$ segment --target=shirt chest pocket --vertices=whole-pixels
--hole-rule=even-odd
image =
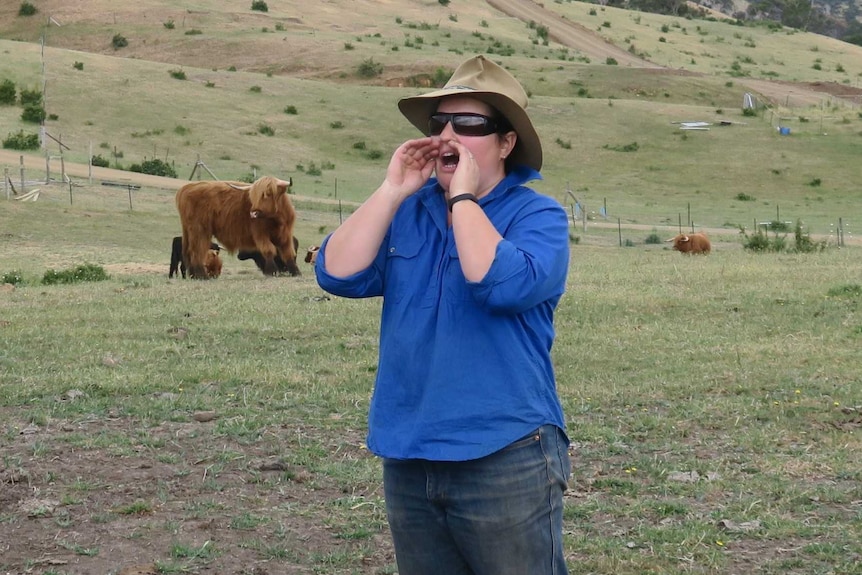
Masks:
[[[423,244],[419,238],[409,238],[390,243],[386,255],[386,278],[383,297],[391,303],[400,304],[418,303],[423,307],[430,307],[433,303],[433,299],[429,300],[430,294],[429,288],[433,283],[432,272],[433,266],[428,254],[422,250]]]

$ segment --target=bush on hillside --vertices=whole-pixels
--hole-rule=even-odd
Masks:
[[[30,16],[35,15],[38,11],[35,5],[25,0],[19,7],[18,16]]]
[[[41,91],[34,89],[35,90],[22,89],[20,92],[20,104],[25,107],[29,105],[42,105],[42,95]]]
[[[251,6],[251,10],[264,12],[268,12],[268,7],[267,3],[263,0],[253,0]]]
[[[39,135],[34,133],[26,134],[21,129],[18,133],[12,134],[10,133],[7,138],[3,140],[2,145],[3,149],[26,150],[35,150],[40,148]]]
[[[0,85],[0,105],[14,105],[17,100],[15,83],[9,79],[5,79]]]
[[[34,123],[39,123],[43,122],[47,115],[45,109],[40,105],[27,105],[24,109],[21,115],[21,120],[25,122]]]
[[[368,58],[359,65],[357,72],[360,77],[365,78],[372,78],[380,75],[383,71],[383,65],[373,61],[373,58]]]
[[[112,41],[112,45],[115,50],[128,46],[128,41],[125,37],[118,33],[113,36]]]

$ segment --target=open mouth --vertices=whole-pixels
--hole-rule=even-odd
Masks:
[[[443,167],[457,167],[459,160],[459,155],[455,152],[445,152],[440,157]]]

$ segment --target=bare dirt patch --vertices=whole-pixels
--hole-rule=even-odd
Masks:
[[[75,421],[50,421],[39,426],[16,420],[15,410],[5,409],[0,414],[4,421],[15,422],[19,434],[6,443],[0,467],[0,571],[7,574],[44,573],[129,573],[204,572],[244,575],[307,573],[310,556],[363,565],[363,572],[375,573],[395,563],[387,532],[358,537],[347,537],[332,519],[333,504],[346,499],[362,517],[379,494],[379,485],[356,485],[350,495],[326,476],[285,462],[285,454],[317,439],[314,429],[284,425],[260,430],[261,440],[252,444],[237,442],[215,431],[218,421],[197,422],[191,417],[143,429],[138,422],[113,412],[106,417],[84,416]],[[338,445],[326,446],[343,458],[368,458],[359,434],[341,437]],[[125,447],[109,451],[98,447],[98,438],[128,438]],[[332,572],[343,572],[334,564]]]

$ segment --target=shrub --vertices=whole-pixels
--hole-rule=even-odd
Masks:
[[[445,7],[449,5],[450,1],[451,0],[438,0],[438,3],[443,6]]]
[[[607,57],[606,60],[606,64],[609,65],[618,65],[618,63],[616,59],[612,57]]]
[[[18,16],[30,16],[35,15],[38,11],[35,5],[25,0],[19,7]]]
[[[175,24],[173,20],[169,20],[163,23],[163,24],[165,28],[171,30],[175,28]]]
[[[297,115],[298,113],[297,107],[293,105],[289,105],[285,107],[284,112],[286,114],[293,115]]]
[[[268,136],[275,136],[275,130],[271,126],[264,124],[260,124],[258,127],[258,133]]]
[[[811,239],[810,233],[803,233],[802,224],[801,220],[797,220],[794,233],[794,239],[795,251],[801,253],[808,253],[822,251],[826,250],[827,244],[826,240],[824,240],[817,242]]]
[[[645,240],[645,244],[659,244],[663,243],[663,241],[660,236],[656,233],[651,233]]]
[[[0,105],[14,105],[17,100],[15,83],[12,80],[6,79],[0,84]]]
[[[620,146],[612,146],[607,144],[602,147],[605,149],[621,152],[635,152],[640,148],[636,141],[632,143]]]
[[[344,128],[344,126],[343,122],[339,121],[334,121],[330,123],[330,128],[335,129],[340,129]]]
[[[767,233],[763,229],[759,228],[754,233],[750,235],[745,232],[744,228],[740,228],[740,232],[744,236],[743,245],[744,249],[755,252],[761,253],[769,251],[778,251],[770,240]]]
[[[373,58],[368,58],[359,65],[357,72],[360,77],[367,78],[372,78],[380,75],[383,71],[383,65],[373,61]]]
[[[735,199],[741,201],[755,201],[756,198],[743,192],[741,192],[736,195]]]
[[[25,150],[34,150],[40,148],[39,135],[34,133],[26,134],[21,130],[15,134],[10,133],[8,137],[2,141],[2,146],[4,149]]]
[[[263,91],[262,90],[261,86],[255,85],[254,85],[249,88],[249,89],[250,92],[255,93],[260,93]]]
[[[115,50],[128,46],[128,42],[126,38],[118,33],[113,36],[112,41],[112,45]]]
[[[104,158],[100,155],[94,155],[91,159],[91,165],[98,167],[109,167],[110,164],[108,159]]]
[[[172,78],[180,80],[186,80],[187,78],[185,72],[182,70],[169,70],[169,73]]]
[[[42,102],[42,93],[38,90],[32,90],[22,89],[20,93],[20,102],[22,106],[35,105],[40,105]]]
[[[318,176],[322,175],[322,169],[316,166],[314,162],[311,162],[305,172],[307,175],[314,176]]]
[[[156,158],[151,160],[146,160],[139,165],[137,163],[130,166],[129,170],[134,172],[160,176],[176,178],[177,174],[175,170],[172,166],[161,160]]]
[[[756,109],[752,108],[744,108],[742,111],[742,115],[746,117],[756,117],[758,114]]]
[[[264,12],[268,12],[268,7],[267,3],[263,0],[253,0],[251,4],[251,10]]]
[[[84,264],[68,269],[59,271],[51,270],[46,271],[42,279],[41,283],[45,285],[68,284],[92,281],[102,281],[110,278],[101,266],[90,264]]]
[[[44,109],[41,105],[27,105],[24,109],[21,115],[21,120],[25,122],[36,123],[42,123],[46,117],[46,113]]]
[[[73,68],[80,71],[81,70],[83,70],[84,66],[85,65],[81,62],[76,61],[73,65]]]
[[[14,271],[7,272],[0,276],[0,284],[8,284],[17,285],[23,283],[24,280],[21,272],[17,270],[12,270]]]
[[[361,150],[365,150],[366,148],[366,142],[364,141],[358,141],[353,143],[353,146],[352,144],[353,149]]]

